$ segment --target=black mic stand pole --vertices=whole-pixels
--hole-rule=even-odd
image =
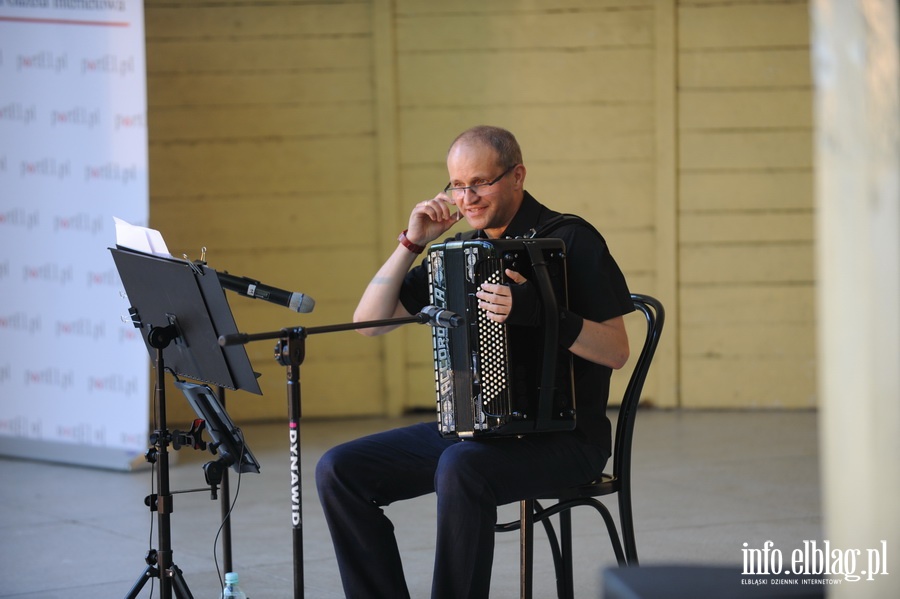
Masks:
[[[427,315],[420,313],[414,316],[316,327],[288,328],[266,333],[250,334],[236,334],[219,337],[220,346],[240,344],[261,340],[279,339],[275,349],[275,360],[287,369],[288,429],[290,448],[291,514],[294,572],[294,599],[304,598],[304,580],[303,559],[300,445],[301,396],[300,383],[300,366],[305,358],[305,340],[309,335],[413,323],[427,324],[431,318]]]
[[[220,505],[222,521],[222,544],[223,566],[225,572],[233,572],[231,527],[230,512],[231,510],[229,477],[228,468],[224,468],[222,474],[222,479],[220,485]],[[220,386],[218,388],[219,399],[223,409],[226,409],[226,389]]]

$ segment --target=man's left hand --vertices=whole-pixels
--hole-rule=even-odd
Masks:
[[[505,273],[507,277],[514,285],[483,283],[480,289],[476,294],[479,308],[486,310],[488,318],[497,322],[503,323],[527,325],[536,323],[531,321],[535,319],[538,301],[536,291],[526,278],[517,272],[507,269]],[[513,314],[513,300],[514,294],[518,298],[516,302],[517,308]]]

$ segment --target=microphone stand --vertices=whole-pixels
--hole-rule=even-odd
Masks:
[[[219,337],[218,341],[221,346],[244,344],[255,341],[275,339],[279,340],[275,348],[275,359],[281,365],[286,367],[287,378],[286,385],[289,410],[288,419],[288,427],[290,462],[292,539],[293,549],[294,599],[302,599],[304,595],[300,451],[300,424],[301,412],[300,367],[305,358],[305,339],[311,335],[413,323],[428,324],[435,326],[446,326],[432,316],[421,312],[415,316],[312,327],[287,328],[275,331],[252,334],[238,333]]]
[[[227,467],[222,470],[222,477],[220,485],[220,510],[222,522],[222,546],[223,568],[226,573],[233,571],[232,546],[232,532],[230,514],[231,509],[230,500],[230,488],[228,468]],[[223,409],[226,409],[226,391],[224,387],[218,386],[219,399]]]

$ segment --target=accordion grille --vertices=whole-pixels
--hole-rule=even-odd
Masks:
[[[506,326],[490,319],[486,310],[478,310],[478,355],[482,363],[476,368],[477,376],[476,384],[482,389],[482,409],[489,415],[507,415],[510,409],[505,400],[509,386],[507,370],[507,359],[508,361]],[[502,280],[499,268],[494,268],[489,272],[484,273],[486,282],[501,284]]]

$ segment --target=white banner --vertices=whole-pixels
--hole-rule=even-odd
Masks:
[[[139,225],[148,223],[148,205],[146,100],[143,7],[141,0],[0,0],[0,454],[127,470],[147,450],[150,360],[137,330],[121,322],[129,307],[108,248],[115,245],[114,215]]]

